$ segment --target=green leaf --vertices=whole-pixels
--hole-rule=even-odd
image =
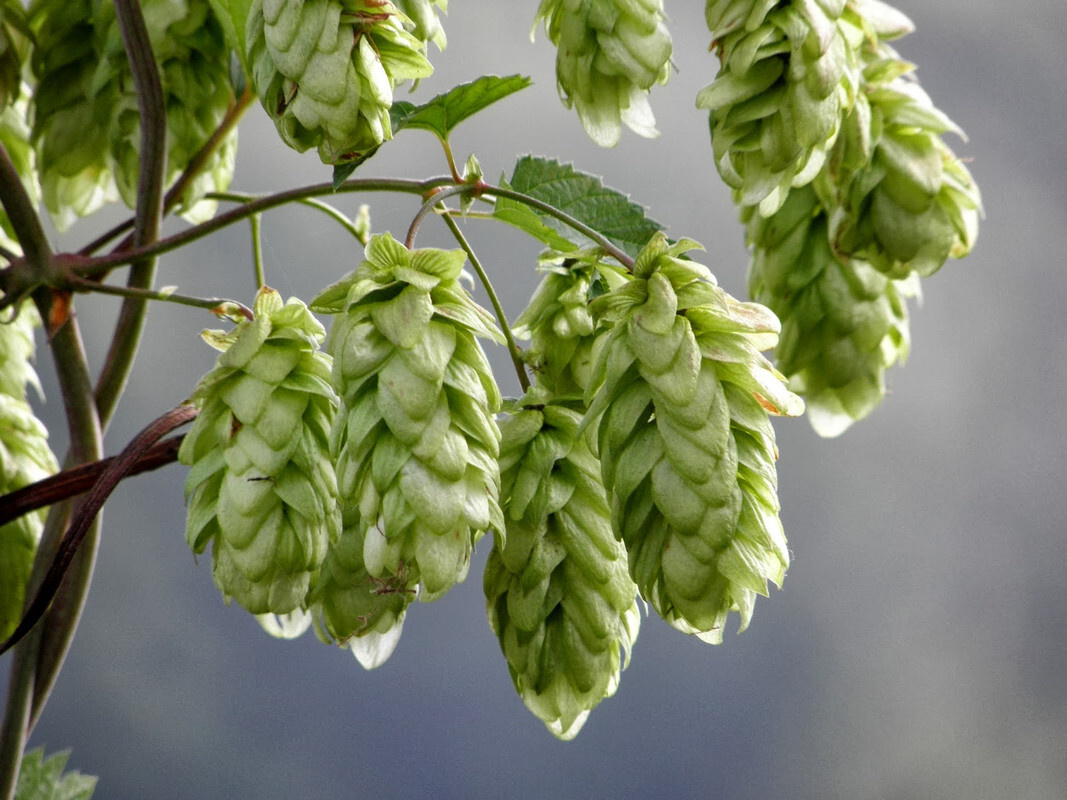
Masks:
[[[487,107],[510,95],[531,85],[529,77],[518,75],[504,77],[485,75],[471,82],[459,85],[421,105],[398,109],[394,103],[393,112],[394,135],[402,127],[413,127],[432,131],[443,140],[447,139],[450,133],[459,123]]]
[[[250,70],[247,62],[246,41],[246,26],[252,0],[209,0],[215,15],[222,25],[227,42],[236,51],[245,75],[250,75]]]
[[[59,752],[44,760],[42,748],[36,748],[25,754],[21,764],[15,796],[15,800],[89,800],[97,783],[97,777],[83,775],[76,771],[62,774],[70,751]]]
[[[518,162],[510,182],[507,187],[552,205],[599,232],[629,255],[635,257],[654,234],[664,228],[661,224],[647,217],[642,207],[630,201],[629,197],[604,185],[599,177],[576,171],[571,165],[533,156],[524,156]],[[525,231],[554,249],[566,252],[596,244],[554,217],[513,200],[498,197],[495,205],[494,216]]]

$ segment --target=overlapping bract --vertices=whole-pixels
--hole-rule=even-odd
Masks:
[[[326,332],[300,300],[292,299],[284,304],[276,291],[264,288],[256,298],[254,320],[240,322],[232,332],[206,331],[205,340],[222,351],[215,368],[203,378],[191,399],[201,411],[182,444],[178,460],[191,467],[185,483],[188,507],[186,538],[196,554],[212,543],[213,579],[220,590],[253,614],[287,614],[303,607],[313,575],[320,568],[330,541],[338,537],[341,522],[333,466],[329,456],[328,435],[338,399],[329,383],[330,359],[317,349]]]
[[[648,98],[649,89],[656,83],[666,83],[669,77],[672,40],[665,24],[662,0],[541,0],[535,23],[543,20],[548,37],[557,48],[556,75],[561,98],[568,107],[573,105],[588,135],[599,145],[609,147],[618,144],[623,123],[639,135],[650,137],[658,135]]]
[[[31,364],[35,349],[33,331],[38,322],[37,313],[30,303],[23,303],[12,321],[12,309],[4,310],[0,328],[0,496],[45,478],[57,470],[57,463],[47,443],[47,430],[35,415],[27,397],[30,385],[40,392],[38,378]],[[9,636],[21,617],[27,585],[43,525],[45,509],[22,516],[0,527],[0,641]]]
[[[630,571],[643,596],[672,626],[711,642],[719,642],[729,610],[740,611],[742,630],[749,622],[757,593],[766,594],[766,581],[780,583],[790,559],[778,513],[775,443],[768,414],[800,414],[804,404],[786,389],[782,377],[761,354],[777,341],[778,320],[763,306],[738,302],[719,288],[705,267],[678,257],[696,244],[687,240],[669,246],[663,234],[656,234],[636,260],[632,280],[593,301],[593,314],[615,325],[597,341],[593,378],[588,389],[605,484],[611,494],[613,522],[627,547]]]
[[[380,633],[378,614],[388,614],[401,620],[394,603],[410,600],[417,585],[423,600],[435,600],[466,577],[473,545],[487,531],[504,527],[499,504],[499,430],[493,416],[500,406],[499,392],[477,337],[501,340],[489,314],[474,303],[458,281],[466,258],[464,252],[429,249],[410,251],[387,234],[371,238],[362,263],[352,274],[320,295],[312,306],[317,310],[337,314],[330,336],[334,381],[343,402],[331,435],[331,449],[336,459],[339,491],[362,540],[349,542],[343,570],[358,579],[366,589],[391,600],[382,602],[366,620],[366,612],[327,614],[324,622],[330,635],[340,639],[371,632]]]
[[[34,0],[30,7],[30,20],[37,39],[31,62],[37,83],[33,98],[33,131],[45,204],[60,229],[120,197],[132,208],[135,204],[140,161],[140,116],[129,65],[112,5],[108,0]],[[173,183],[212,135],[234,100],[230,77],[229,53],[221,27],[206,0],[146,0],[142,8],[161,79],[167,115],[167,185]],[[211,155],[207,163],[184,193],[180,211],[192,221],[200,221],[214,214],[215,203],[200,200],[206,192],[226,190],[233,174],[237,135],[234,129]]]
[[[769,306],[784,322],[777,360],[792,389],[806,395],[811,423],[821,435],[835,436],[876,408],[885,393],[885,370],[905,358],[909,344],[905,298],[918,293],[918,277],[935,273],[949,257],[966,256],[976,240],[982,201],[970,173],[944,142],[941,134],[960,131],[930,100],[910,75],[912,68],[886,43],[913,30],[906,16],[878,0],[791,0],[780,2],[709,0],[706,13],[723,63],[719,77],[699,96],[698,105],[710,109],[716,162],[725,181],[733,188],[753,251],[749,282],[754,299]],[[809,90],[822,80],[835,88],[817,103]]]
[[[441,50],[445,50],[447,39],[444,28],[438,16],[435,6],[443,13],[447,13],[448,0],[396,0],[396,4],[399,10],[410,20],[410,24],[406,26],[415,37],[425,43],[432,42]]]
[[[614,536],[598,462],[579,433],[581,414],[562,405],[544,402],[545,393],[534,391],[522,402],[529,403],[502,421],[501,492],[508,536],[491,550],[484,577],[490,626],[498,636],[515,686],[526,705],[561,739],[574,738],[593,707],[615,692],[638,631],[640,616],[635,599],[636,587],[628,574],[625,548]]]
[[[425,56],[425,43],[404,27],[411,22],[388,0],[253,0],[247,23],[248,58],[256,91],[286,144],[300,152],[316,147],[323,163],[339,164],[364,156],[392,136],[389,110],[393,102],[393,90],[401,81],[427,77],[434,71]]]

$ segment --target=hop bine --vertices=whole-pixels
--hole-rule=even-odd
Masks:
[[[632,279],[591,302],[594,316],[614,326],[597,340],[592,378],[586,396],[591,401],[586,423],[595,426],[604,482],[611,496],[613,525],[627,547],[630,573],[644,597],[662,617],[678,629],[717,644],[729,611],[740,611],[742,631],[750,621],[756,594],[767,594],[766,581],[781,582],[789,560],[777,499],[776,448],[768,413],[797,415],[804,409],[801,400],[786,389],[783,378],[759,352],[775,345],[780,324],[771,312],[760,305],[738,302],[719,288],[707,268],[678,256],[697,245],[687,239],[669,246],[663,234],[657,233],[636,259]]]
[[[292,299],[283,305],[279,293],[264,287],[257,296],[253,320],[240,322],[232,332],[205,331],[206,341],[222,351],[215,368],[203,378],[191,399],[201,411],[181,447],[178,460],[191,467],[186,483],[188,510],[186,538],[196,554],[212,542],[213,576],[219,589],[253,614],[287,614],[304,607],[312,577],[322,563],[329,542],[338,538],[340,525],[335,476],[328,450],[328,433],[338,399],[329,383],[330,359],[317,349],[326,333],[300,300]]]
[[[387,0],[253,0],[247,23],[248,57],[257,93],[285,143],[299,152],[315,147],[324,163],[339,164],[366,155],[391,136],[390,110],[395,86],[405,80],[427,77],[434,71],[424,53],[426,44],[405,28],[413,23]]]
[[[574,738],[593,707],[615,692],[638,631],[640,616],[636,601],[636,588],[627,571],[626,551],[613,533],[599,465],[579,431],[582,413],[549,401],[547,392],[536,387],[502,423],[501,466],[501,494],[507,529],[506,543],[500,538],[491,551],[484,576],[490,626],[499,638],[515,687],[526,705],[560,739]]]
[[[331,434],[340,494],[355,533],[346,525],[342,570],[330,573],[339,581],[353,581],[385,600],[365,620],[367,596],[353,600],[349,611],[332,611],[323,600],[327,631],[336,638],[382,631],[377,614],[386,614],[399,624],[401,607],[412,599],[417,585],[422,601],[436,600],[467,575],[472,547],[488,529],[504,529],[499,505],[499,430],[493,416],[500,403],[499,392],[477,337],[502,341],[488,313],[475,304],[458,282],[465,259],[464,252],[429,249],[410,251],[387,234],[372,237],[359,268],[315,299],[314,310],[337,314],[328,345],[333,357],[333,384],[339,388],[342,405]]]
[[[665,84],[669,76],[672,41],[665,24],[662,0],[542,0],[534,24],[543,20],[548,37],[557,48],[556,73],[561,98],[568,107],[574,106],[588,135],[600,146],[613,147],[619,142],[622,122],[639,135],[653,137],[658,135],[648,98],[649,89],[656,83]]]

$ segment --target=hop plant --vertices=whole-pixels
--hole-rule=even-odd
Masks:
[[[35,154],[30,141],[30,131],[26,121],[27,103],[25,96],[20,97],[0,110],[0,141],[20,177],[27,196],[35,206],[40,202],[40,193],[35,166]],[[6,211],[0,208],[0,244],[14,252],[21,252]]]
[[[588,384],[597,325],[588,307],[594,288],[602,286],[603,280],[597,271],[597,258],[575,253],[575,257],[551,257],[545,265],[544,276],[526,308],[516,320],[513,329],[516,337],[529,339],[531,343],[525,354],[526,359],[536,373],[540,384],[550,389],[555,397],[573,396],[582,397]]]
[[[330,384],[330,359],[318,349],[326,331],[298,299],[283,304],[279,293],[264,287],[256,297],[253,320],[241,321],[232,332],[206,331],[204,340],[221,351],[216,367],[202,379],[191,399],[201,411],[180,449],[179,460],[191,468],[186,481],[188,543],[197,554],[212,542],[213,577],[220,591],[254,614],[287,614],[304,606],[313,574],[321,566],[329,542],[338,538],[340,525],[335,476],[328,450],[328,433],[338,400]]]
[[[32,134],[44,203],[57,227],[63,231],[79,217],[88,215],[119,197],[108,158],[109,133],[118,99],[119,86],[111,83],[95,85],[94,75],[98,65],[92,0],[33,0],[29,7],[29,20],[37,42],[30,61],[36,84],[32,99]]]
[[[503,522],[499,505],[499,431],[493,416],[500,403],[499,392],[477,337],[502,341],[488,313],[475,304],[459,283],[465,253],[424,248],[411,252],[387,234],[372,236],[358,269],[314,300],[315,310],[337,314],[328,345],[333,357],[333,384],[339,388],[342,405],[331,434],[331,449],[336,459],[339,490],[344,503],[358,506],[364,568],[373,580],[406,593],[417,576],[422,600],[435,600],[467,575],[473,544],[489,529],[501,530]]]
[[[47,430],[35,415],[27,399],[28,387],[32,386],[40,393],[40,384],[31,364],[35,348],[32,329],[39,323],[36,311],[27,303],[23,303],[12,320],[10,310],[3,312],[5,318],[0,323],[0,495],[19,489],[53,474],[59,468],[47,442]],[[0,614],[0,640],[5,639],[14,629],[22,615],[26,590],[43,525],[45,511],[27,514],[0,526]]]
[[[949,257],[959,258],[969,253],[976,239],[981,208],[980,192],[969,172],[941,138],[947,132],[963,133],[931,100],[910,74],[913,66],[899,59],[888,45],[867,46],[864,89],[846,123],[825,180],[817,184],[828,208],[832,209],[830,235],[837,253],[865,260],[892,278],[905,278],[913,272],[925,277],[937,271]]]
[[[852,105],[859,79],[859,66],[855,49],[862,32],[842,19],[846,0],[811,0],[778,2],[761,0],[707,0],[706,20],[722,65],[717,78],[697,95],[697,107],[709,111],[715,162],[721,177],[736,193],[741,206],[758,205],[765,216],[780,208],[791,187],[807,185],[818,174],[839,132],[842,119]]]
[[[575,107],[584,128],[592,140],[604,147],[614,147],[620,139],[622,122],[640,136],[653,137],[658,135],[648,98],[649,91],[654,84],[668,82],[672,42],[665,24],[662,0],[541,0],[534,26],[542,20],[549,39],[557,48],[556,72],[558,89],[565,105]]]
[[[644,597],[672,626],[712,643],[720,642],[728,611],[740,611],[742,631],[750,621],[756,594],[767,594],[766,581],[781,582],[790,559],[778,512],[775,443],[768,413],[797,415],[804,404],[786,389],[783,378],[759,352],[775,345],[780,324],[771,312],[760,305],[738,302],[719,288],[707,268],[678,256],[697,245],[687,239],[670,246],[662,233],[657,233],[637,257],[631,281],[592,301],[593,314],[615,326],[598,339],[591,382],[586,395],[591,401],[588,417],[595,424],[605,486],[611,494],[613,524],[627,547],[630,573]]]
[[[432,42],[441,50],[445,49],[447,40],[445,32],[434,6],[447,14],[447,0],[396,0],[396,6],[410,21],[410,32],[419,40],[425,43]]]
[[[789,377],[790,388],[806,398],[808,420],[821,436],[836,436],[877,407],[885,394],[885,371],[906,358],[910,344],[906,299],[918,293],[918,278],[913,274],[906,280],[893,280],[863,260],[836,255],[831,250],[827,216],[812,187],[792,191],[783,207],[769,218],[762,218],[750,208],[747,212],[748,239],[755,243],[749,275],[751,296],[777,314],[783,326],[776,350],[776,367]]]
[[[285,143],[300,153],[315,146],[324,164],[344,163],[365,155],[391,137],[390,108],[393,102],[393,89],[403,80],[425,78],[433,72],[422,41],[404,28],[410,21],[389,0],[253,0],[247,24],[248,57],[257,93]]]
[[[613,533],[598,461],[579,432],[582,414],[557,403],[547,402],[548,392],[535,389],[523,400],[524,405],[502,422],[501,467],[501,495],[507,530],[506,544],[499,540],[490,554],[483,578],[490,625],[499,638],[514,684],[525,704],[556,736],[566,740],[576,736],[594,706],[615,692],[638,632],[640,616],[636,601],[636,586],[628,575],[625,549]]]
[[[215,17],[208,0],[144,0],[142,10],[159,71],[167,114],[167,184],[171,185],[186,168],[222,122],[234,101],[228,50],[221,25]],[[99,63],[92,84],[101,93],[108,86],[120,86],[109,127],[108,154],[119,193],[128,207],[135,208],[140,164],[140,113],[113,3],[109,0],[96,3],[94,21]],[[218,203],[201,199],[207,192],[227,190],[232,179],[238,138],[234,126],[183,194],[181,208],[184,217],[195,223],[211,217]]]
[[[0,5],[0,109],[8,106],[20,96],[22,83],[22,70],[29,48],[29,30],[24,7],[20,0],[1,0]]]

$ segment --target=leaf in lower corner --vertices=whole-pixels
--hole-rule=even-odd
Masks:
[[[643,208],[618,191],[604,186],[599,177],[577,171],[571,165],[533,156],[524,156],[518,162],[507,187],[554,206],[600,233],[629,255],[635,257],[654,234],[664,228],[661,224],[647,217]],[[511,199],[497,198],[494,216],[526,231],[554,249],[563,250],[560,241],[583,247],[591,244],[590,240],[554,217]]]
[[[70,751],[58,752],[45,759],[43,748],[36,748],[25,753],[21,765],[14,800],[88,800],[93,793],[98,779],[94,776],[88,776],[76,771],[63,773]]]

